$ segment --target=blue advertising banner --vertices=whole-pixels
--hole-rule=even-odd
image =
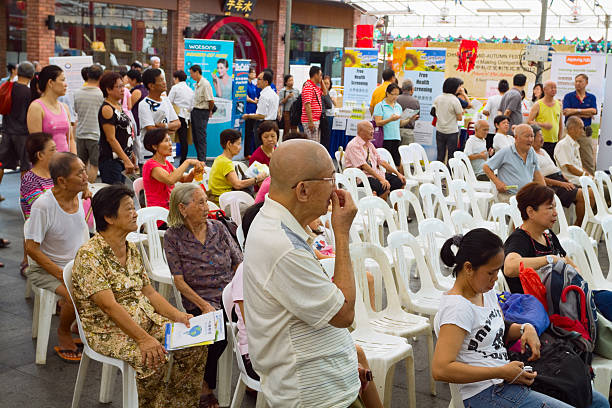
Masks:
[[[251,61],[247,59],[234,60],[233,104],[232,121],[233,128],[240,130],[244,135],[244,120],[241,119],[242,115],[246,113],[246,101],[247,93],[248,75]]]
[[[207,157],[216,157],[222,153],[219,136],[222,131],[232,127],[233,71],[233,58],[234,42],[208,39],[184,39],[184,56],[185,72],[189,73],[189,67],[197,64],[201,66],[203,77],[209,81],[213,89],[215,104],[217,111],[210,117],[207,127]],[[188,75],[187,83],[190,87],[195,88],[195,81]]]
[[[343,101],[349,101],[359,103],[363,102],[369,104],[373,92],[377,85],[378,59],[378,49],[358,48],[345,48],[343,57],[344,65],[344,84]]]
[[[404,69],[404,75],[403,80],[408,79],[412,80],[414,88],[414,97],[420,101],[420,118],[415,124],[414,134],[415,142],[420,143],[425,149],[430,160],[436,160],[437,154],[435,136],[435,129],[431,124],[433,118],[430,113],[434,98],[442,93],[442,87],[445,77],[446,48],[407,48],[406,51],[405,61],[402,65]]]

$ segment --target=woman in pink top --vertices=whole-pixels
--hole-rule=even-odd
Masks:
[[[174,166],[165,158],[172,155],[172,143],[166,128],[158,128],[148,131],[145,135],[143,141],[144,147],[148,150],[154,153],[153,157],[145,162],[142,173],[147,206],[157,206],[169,209],[169,200],[171,192],[176,182],[191,182],[195,176],[193,170],[187,175],[183,175],[189,166],[204,165],[195,159],[188,159],[175,169]]]
[[[31,103],[27,115],[27,123],[29,134],[41,132],[51,134],[56,144],[57,152],[63,152],[69,151],[76,154],[76,144],[71,131],[69,110],[66,105],[58,101],[58,97],[66,95],[67,85],[65,75],[60,67],[54,65],[50,65],[43,68],[38,77],[38,88],[42,94],[40,98]]]

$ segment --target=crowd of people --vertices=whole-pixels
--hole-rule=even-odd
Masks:
[[[54,292],[61,298],[56,354],[67,363],[81,360],[82,344],[72,328],[77,310],[88,345],[99,353],[126,361],[135,369],[140,407],[216,407],[217,364],[228,343],[223,341],[172,352],[172,361],[163,345],[165,323],[178,321],[189,326],[189,318],[216,310],[230,310],[224,318],[238,322],[238,346],[249,377],[261,380],[262,391],[269,406],[382,407],[365,352],[353,342],[349,329],[354,320],[357,291],[349,249],[350,232],[358,207],[349,193],[336,187],[336,167],[326,148],[338,95],[319,67],[312,67],[300,94],[291,75],[284,76],[282,89],[277,91],[272,70],[249,71],[245,135],[235,129],[222,130],[219,141],[222,152],[211,165],[206,190],[194,181],[205,168],[207,124],[215,109],[214,94],[226,93],[227,61],[219,60],[220,75],[211,86],[198,64],[190,67],[189,74],[196,84],[193,91],[186,83],[186,72],[173,72],[173,85],[168,92],[165,73],[157,58],[146,71],[136,65],[126,73],[104,72],[98,64],[82,69],[84,85],[74,93],[72,108],[59,100],[66,94],[66,76],[60,67],[50,64],[36,73],[33,63],[23,62],[16,67],[12,112],[4,117],[0,156],[3,168],[21,168],[20,202],[25,221],[22,273],[36,287]],[[511,88],[505,79],[498,83],[499,96],[490,98],[469,139],[461,146],[459,124],[471,104],[460,78],[447,78],[433,103],[438,161],[446,162],[463,149],[478,180],[491,182],[497,191],[497,201],[508,202],[514,195],[523,221],[504,242],[490,230],[478,229],[447,239],[439,255],[455,276],[453,288],[443,294],[433,326],[438,338],[430,371],[435,379],[458,384],[465,406],[486,407],[512,400],[511,406],[568,406],[553,398],[529,389],[538,373],[527,372],[521,362],[509,360],[506,348],[517,340],[530,347],[534,361],[539,357],[540,343],[534,326],[505,321],[493,289],[501,268],[512,293],[523,293],[519,276],[519,264],[536,269],[562,259],[575,267],[551,229],[556,220],[555,193],[565,207],[575,204],[577,226],[583,221],[586,202],[594,204],[593,191],[582,191],[578,177],[594,175],[594,162],[590,123],[598,108],[595,99],[585,90],[588,79],[583,73],[575,78],[576,91],[556,101],[556,84],[550,80],[535,89],[529,115],[523,115],[525,75],[515,74]],[[382,72],[383,83],[374,90],[370,106],[372,121],[359,121],[356,135],[346,146],[342,166],[363,170],[375,195],[386,200],[391,191],[405,188],[407,180],[398,147],[412,143],[420,106],[409,79],[400,86],[392,69]],[[135,198],[125,179],[141,171],[146,205],[169,209],[162,247],[185,313],[180,311],[155,290],[135,244],[127,241],[128,234],[137,230]],[[233,190],[249,191],[257,204],[242,209],[243,250],[225,223],[209,217],[209,202],[219,206],[220,195]],[[270,171],[250,178],[240,175],[233,160],[242,150],[246,160],[267,165]],[[389,163],[373,145],[374,126],[384,129],[383,146],[391,157]],[[73,260],[73,303],[63,278],[63,268]],[[176,133],[181,145],[178,167],[172,160],[172,134]],[[329,277],[319,260],[334,257],[334,277]],[[607,398],[594,391],[591,407],[608,407]],[[299,123],[292,122],[291,107],[300,99],[302,107]],[[187,158],[189,127],[198,158]],[[108,185],[92,195],[87,186],[98,179]],[[234,304],[223,305],[222,292],[229,286]],[[367,272],[370,301],[374,305],[373,276]],[[333,229],[334,243],[325,243],[324,229]],[[329,213],[331,222],[321,225],[320,217]],[[402,120],[406,108],[418,112]],[[279,124],[285,129],[281,144]]]

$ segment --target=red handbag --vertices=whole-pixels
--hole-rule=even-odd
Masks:
[[[12,105],[12,98],[11,96],[14,82],[10,81],[7,81],[0,86],[0,115],[6,115],[10,114]]]

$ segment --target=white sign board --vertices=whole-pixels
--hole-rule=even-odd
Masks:
[[[50,57],[49,62],[50,64],[59,66],[64,72],[68,86],[67,95],[72,93],[83,86],[84,81],[81,75],[81,68],[93,65],[93,61],[92,56],[70,56],[68,57]]]
[[[378,49],[356,48],[345,48],[344,55],[344,89],[343,100],[360,103],[365,103],[369,104],[373,92],[376,88],[378,71],[377,65]]]
[[[609,63],[607,67],[607,76],[608,80],[605,85],[605,94],[603,104],[604,110],[601,116],[601,129],[600,134],[596,168],[599,170],[608,170],[612,164],[612,79],[612,63]]]
[[[290,65],[290,75],[292,75],[294,79],[294,87],[301,91],[304,83],[310,78],[309,73],[311,66],[321,66],[317,62],[316,64],[306,65]]]
[[[433,141],[434,127],[430,122],[419,120],[415,122],[414,133],[414,142],[425,146],[429,146],[433,145]]]
[[[347,121],[346,128],[346,133],[345,131],[346,136],[356,136],[357,134],[357,124],[362,120],[358,119],[350,119],[350,117]]]

